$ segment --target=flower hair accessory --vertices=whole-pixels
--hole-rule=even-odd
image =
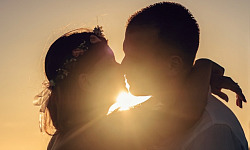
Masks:
[[[97,25],[94,29],[93,32],[93,33],[99,37],[104,37],[102,26]]]
[[[84,55],[85,52],[89,50],[89,48],[90,44],[96,44],[97,43],[103,41],[99,38],[104,37],[102,27],[97,25],[94,29],[92,33],[95,33],[91,35],[90,34],[89,41],[90,43],[89,45],[88,42],[84,40],[84,41],[77,46],[77,48],[73,49],[71,55],[69,59],[66,59],[65,63],[58,69],[55,71],[57,71],[57,75],[55,79],[48,81],[43,82],[44,90],[35,96],[33,103],[36,106],[40,106],[40,111],[41,113],[45,113],[46,107],[47,107],[49,98],[51,94],[52,89],[56,86],[56,81],[61,80],[65,78],[70,74],[70,70],[75,67],[75,63],[77,63],[77,60],[79,56]]]
[[[104,37],[102,27],[97,25],[94,29],[93,32],[96,35],[90,35],[90,42],[91,44],[95,44],[101,42],[101,39],[98,37]],[[80,57],[79,56],[84,54],[84,52],[86,52],[89,48],[89,46],[88,46],[86,41],[84,40],[76,49],[72,50],[72,56],[76,57]]]

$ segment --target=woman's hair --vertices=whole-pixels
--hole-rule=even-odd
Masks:
[[[72,31],[65,34],[56,40],[50,47],[47,53],[45,60],[45,71],[49,84],[48,88],[51,92],[48,98],[48,102],[45,111],[43,119],[43,129],[47,134],[52,135],[55,130],[60,131],[64,131],[70,128],[74,124],[78,121],[79,122],[83,120],[77,120],[80,116],[84,117],[85,112],[87,112],[89,108],[85,108],[84,104],[88,104],[87,103],[81,93],[80,87],[78,83],[78,78],[79,74],[88,72],[101,55],[96,55],[96,52],[90,52],[94,50],[101,47],[93,47],[90,41],[91,35],[94,35],[102,40],[106,45],[106,39],[103,37],[101,32],[91,32],[84,29],[77,29]],[[101,31],[100,27],[97,27]]]

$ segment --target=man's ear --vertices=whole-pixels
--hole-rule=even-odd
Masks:
[[[87,74],[81,73],[83,74],[80,74],[78,78],[78,82],[79,86],[81,89],[82,90],[86,91],[89,87],[89,84],[87,78]]]
[[[183,59],[179,56],[178,56],[174,55],[176,56],[171,56],[169,62],[169,71],[170,71],[172,75],[174,75],[180,72],[183,67]]]

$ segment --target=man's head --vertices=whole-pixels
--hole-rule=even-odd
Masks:
[[[125,57],[122,63],[131,85],[131,91],[135,94],[152,94],[153,90],[158,90],[157,87],[166,82],[179,80],[179,78],[185,76],[186,72],[191,69],[199,44],[199,28],[196,21],[188,10],[179,4],[168,2],[162,2],[151,5],[132,15],[128,21],[123,48],[125,53]]]

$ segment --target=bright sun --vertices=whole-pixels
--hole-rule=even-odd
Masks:
[[[114,111],[118,109],[119,111],[123,111],[128,110],[131,108],[148,100],[151,96],[135,96],[131,94],[129,90],[130,86],[127,81],[126,76],[124,75],[126,86],[126,87],[128,91],[129,92],[122,91],[118,96],[116,99],[116,103],[113,104],[109,109],[109,110],[107,114],[108,115]]]

